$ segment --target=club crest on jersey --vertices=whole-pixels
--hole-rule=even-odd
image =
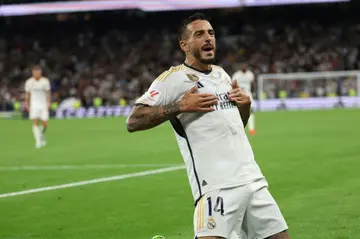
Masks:
[[[191,74],[186,74],[188,78],[192,81],[197,82],[199,79],[199,77],[195,75]]]
[[[207,224],[208,229],[212,229],[216,228],[216,223],[214,219],[215,218],[209,218]]]

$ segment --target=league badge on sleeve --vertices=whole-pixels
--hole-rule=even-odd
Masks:
[[[159,98],[161,94],[161,92],[157,90],[151,89],[152,90],[148,90],[141,98],[137,100],[137,103],[145,104],[151,106],[155,105]]]
[[[155,97],[156,95],[160,94],[160,92],[155,90],[151,90],[149,93],[151,97]]]

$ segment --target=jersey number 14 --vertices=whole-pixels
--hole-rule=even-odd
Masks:
[[[213,216],[212,215],[213,210],[215,212],[220,212],[223,217],[224,214],[224,207],[223,198],[221,197],[217,197],[215,206],[214,207],[213,209],[212,206],[212,201],[211,197],[209,197],[207,198],[208,204],[208,212],[209,216]]]

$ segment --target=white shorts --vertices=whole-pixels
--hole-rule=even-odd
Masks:
[[[49,117],[49,110],[47,109],[30,109],[29,116],[30,120],[39,119],[43,121],[48,121]]]
[[[268,190],[266,179],[242,186],[230,188],[215,190],[205,194],[199,201],[195,209],[194,218],[194,230],[196,238],[205,237],[221,237],[229,239],[263,239],[288,229],[288,227],[275,201]]]

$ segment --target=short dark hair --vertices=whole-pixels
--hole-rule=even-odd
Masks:
[[[34,65],[32,68],[32,70],[42,70],[41,66],[39,65]]]
[[[186,32],[187,34],[187,28],[188,24],[189,24],[197,20],[203,20],[210,21],[210,17],[209,19],[205,14],[199,13],[195,13],[195,14],[184,19],[181,24],[179,28],[178,39],[180,41],[186,38],[187,37]]]

